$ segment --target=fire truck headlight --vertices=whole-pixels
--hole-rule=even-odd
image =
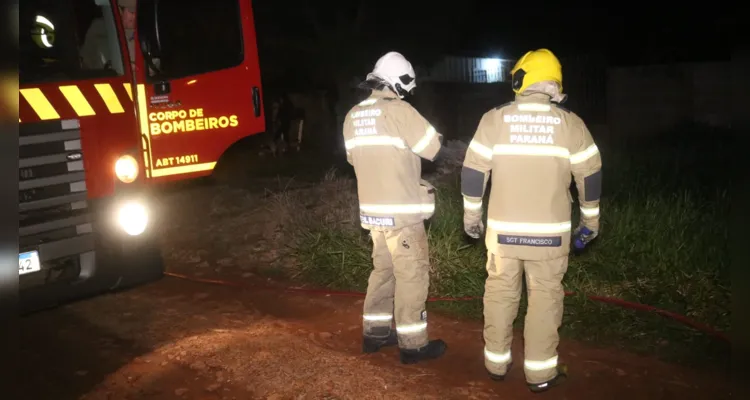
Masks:
[[[141,234],[145,231],[148,224],[149,216],[146,207],[141,203],[137,201],[132,201],[121,205],[118,211],[117,220],[121,228],[130,236],[137,236]]]
[[[138,176],[139,171],[139,167],[137,162],[135,158],[129,155],[124,155],[119,158],[115,164],[115,174],[119,180],[125,183],[131,183],[135,181]]]

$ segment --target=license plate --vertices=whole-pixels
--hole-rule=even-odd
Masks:
[[[19,275],[22,275],[35,272],[40,271],[41,267],[38,251],[31,251],[19,254]]]

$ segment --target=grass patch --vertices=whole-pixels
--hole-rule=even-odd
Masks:
[[[728,332],[730,327],[730,293],[727,244],[728,185],[705,171],[711,164],[710,157],[720,157],[721,153],[702,144],[696,147],[655,146],[651,149],[601,146],[604,161],[605,191],[602,200],[602,234],[585,254],[571,257],[564,283],[566,290],[588,294],[614,297],[650,305],[686,315],[690,318]],[[371,268],[371,242],[359,225],[355,181],[338,177],[332,172],[315,189],[277,194],[275,210],[285,222],[285,231],[293,237],[293,249],[297,263],[293,275],[298,279],[337,289],[365,290]],[[701,333],[656,315],[593,302],[580,295],[567,297],[562,332],[564,336],[651,353],[679,362],[723,364],[727,361],[728,346]],[[485,280],[486,250],[483,243],[467,244],[462,229],[463,208],[458,174],[451,174],[437,182],[437,211],[428,228],[431,263],[431,296],[482,296]],[[481,300],[463,303],[431,303],[431,308],[474,318],[482,317]],[[518,318],[517,325],[522,328],[523,318]],[[573,222],[579,217],[574,210]]]

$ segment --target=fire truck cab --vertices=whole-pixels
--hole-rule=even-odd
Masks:
[[[74,299],[157,279],[163,275],[153,194],[155,183],[210,175],[223,152],[239,139],[265,131],[259,68],[251,0],[214,0],[210,2],[186,2],[151,0],[22,0],[19,6],[19,275],[22,312],[52,306]]]

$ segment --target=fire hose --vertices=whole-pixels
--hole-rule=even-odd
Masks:
[[[652,306],[610,297],[591,295],[585,295],[589,300],[619,306],[623,308],[654,313],[663,317],[668,318],[719,339],[729,343],[729,338],[725,333],[705,324],[694,321],[683,315],[665,310]],[[200,283],[204,283],[248,289],[266,290],[319,295],[349,297],[365,297],[365,293],[352,291],[345,291],[292,287],[279,287],[256,285],[223,280],[199,278],[177,273],[165,272],[166,276],[177,278]],[[464,296],[462,297],[428,297],[427,302],[457,302],[479,300],[483,298],[482,296]],[[565,296],[576,296],[576,292],[566,291]]]

